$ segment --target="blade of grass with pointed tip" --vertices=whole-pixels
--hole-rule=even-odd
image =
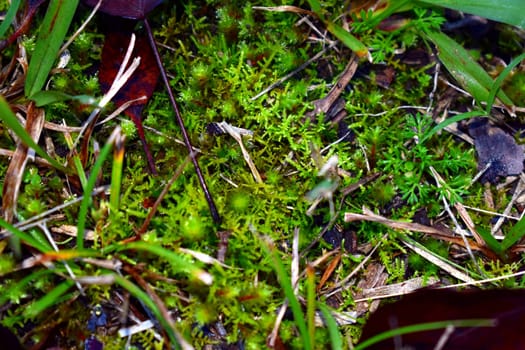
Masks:
[[[428,139],[438,132],[451,124],[467,119],[475,117],[487,116],[484,112],[480,111],[470,111],[472,112],[467,112],[455,115],[455,116],[446,119],[437,125],[424,135],[421,139],[421,143]]]
[[[59,284],[53,289],[45,294],[42,298],[31,304],[24,311],[24,315],[30,318],[35,316],[39,314],[48,308],[58,303],[63,295],[74,285],[74,280],[66,280]]]
[[[334,35],[338,39],[346,46],[356,53],[357,57],[366,57],[368,54],[368,48],[360,41],[354,36],[340,26],[330,21],[326,21],[325,23],[328,31]]]
[[[490,91],[494,83],[492,79],[488,74],[472,57],[464,48],[455,41],[446,35],[440,32],[431,32],[426,35],[436,46],[438,50],[438,56],[447,69],[458,82],[479,102],[484,102],[488,101]],[[509,106],[514,105],[510,98],[501,90],[497,93],[497,97],[505,104]]]
[[[56,168],[64,172],[68,172],[66,168],[57,161],[51,157],[35,143],[31,137],[20,123],[15,115],[11,110],[6,100],[0,95],[0,118],[27,146],[31,148],[40,156],[45,159],[50,163]]]
[[[167,332],[171,342],[174,344],[180,344],[176,336],[174,327],[163,317],[162,313],[150,296],[136,285],[123,277],[114,274],[115,282],[125,289],[134,297],[141,301],[153,314],[164,329]]]
[[[179,253],[166,249],[160,246],[143,242],[134,242],[123,245],[109,247],[108,252],[116,248],[117,251],[132,250],[137,250],[146,251],[164,259],[171,263],[175,270],[196,278],[206,284],[211,284],[213,278],[209,273],[191,263]]]
[[[110,215],[115,216],[115,213],[119,210],[120,194],[122,179],[123,161],[125,150],[124,145],[124,141],[125,137],[123,135],[115,140],[115,145],[113,157],[113,163],[111,176],[110,193]]]
[[[45,244],[41,242],[36,238],[29,234],[20,230],[14,226],[8,223],[4,220],[0,218],[0,226],[7,230],[24,242],[29,245],[35,248],[44,253],[52,250],[51,246]]]
[[[30,61],[28,69],[24,91],[26,96],[30,98],[42,89],[54,64],[59,50],[65,37],[76,10],[78,4],[78,0],[51,0],[46,13],[36,41],[36,46]]]
[[[501,242],[501,247],[503,251],[507,250],[511,247],[522,238],[525,236],[525,217],[522,217],[510,230],[505,236],[505,237]]]
[[[524,4],[523,0],[500,0],[496,1],[492,0],[419,0],[416,2],[428,4],[440,7],[444,7],[475,15],[497,21],[517,26],[525,29],[525,17],[523,14]]]
[[[525,52],[517,57],[512,60],[503,71],[499,74],[490,90],[487,102],[486,112],[488,116],[489,115],[497,93],[499,92],[502,85],[505,79],[511,72],[525,57]]]
[[[48,90],[44,90],[33,94],[32,99],[35,103],[37,107],[41,107],[57,102],[72,100],[78,101],[79,103],[84,104],[95,106],[98,102],[93,96],[85,95],[71,95],[58,91]]]
[[[77,232],[77,249],[84,249],[84,232],[87,219],[88,211],[91,200],[91,195],[95,187],[98,175],[102,168],[103,164],[108,157],[115,140],[120,133],[120,127],[117,127],[110,136],[101,151],[90,173],[90,176],[84,188],[84,192],[78,215]]]

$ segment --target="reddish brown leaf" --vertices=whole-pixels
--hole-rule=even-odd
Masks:
[[[142,36],[138,36],[132,57],[141,57],[140,66],[114,98],[113,102],[118,106],[135,99],[145,96],[147,98],[140,101],[127,108],[124,113],[133,121],[137,128],[137,131],[144,148],[150,169],[152,173],[156,173],[154,161],[146,142],[142,122],[142,112],[145,105],[151,97],[156,87],[160,72],[150,45],[146,37]],[[107,92],[112,84],[119,69],[123,59],[130,40],[131,34],[123,32],[108,32],[106,36],[102,54],[101,64],[99,74],[99,81],[103,92]]]
[[[104,0],[99,10],[109,15],[133,19],[143,19],[146,15],[146,14],[152,10],[162,2],[162,0]],[[90,6],[95,7],[99,0],[84,0],[83,2]]]
[[[329,264],[325,271],[324,272],[319,283],[318,282],[317,291],[320,291],[326,282],[332,275],[332,274],[337,266],[338,266],[341,259],[341,254],[337,254],[334,258]]]
[[[372,315],[369,319],[363,330],[361,341],[368,339],[377,334],[394,329],[406,326],[439,321],[475,319],[490,319],[494,321],[494,327],[459,327],[454,329],[447,339],[444,335],[444,329],[404,334],[373,345],[366,348],[371,350],[388,349],[435,349],[442,336],[446,341],[443,349],[451,350],[478,349],[492,350],[501,349],[523,349],[525,342],[525,334],[519,327],[525,323],[525,290],[481,290],[460,291],[442,290],[424,290],[408,295],[397,302],[385,305]]]

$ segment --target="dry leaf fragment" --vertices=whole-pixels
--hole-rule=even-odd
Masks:
[[[481,178],[481,182],[487,182],[496,183],[500,177],[506,177],[512,175],[518,175],[523,171],[524,151],[523,146],[517,144],[513,137],[505,132],[499,127],[490,124],[486,118],[476,118],[469,123],[468,129],[470,134],[474,139],[474,143],[478,157],[478,170],[481,170],[490,165]]]

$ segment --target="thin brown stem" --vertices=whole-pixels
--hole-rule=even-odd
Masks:
[[[205,195],[211,214],[215,223],[220,223],[221,219],[212,197],[209,191],[196,158],[192,150],[193,148],[176,102],[170,87],[168,78],[160,57],[151,28],[147,19],[144,19],[144,21],[149,41],[159,68],[163,83],[167,90],[169,99],[175,112],[175,116],[181,130],[185,144],[190,154],[191,159],[195,167],[198,179]]]

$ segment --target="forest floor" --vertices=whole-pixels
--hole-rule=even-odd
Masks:
[[[257,4],[233,1],[162,2],[147,16],[211,199],[206,197],[165,88],[147,42],[145,24],[96,15],[66,49],[47,76],[31,78],[39,48],[47,5],[40,6],[26,33],[1,51],[0,185],[3,189],[0,252],[0,322],[29,349],[162,348],[177,344],[183,348],[242,349],[277,348],[351,348],[359,343],[364,324],[380,304],[423,287],[453,286],[482,289],[522,287],[522,214],[525,203],[523,170],[524,66],[514,59],[524,52],[524,29],[445,9],[413,6],[375,23],[385,8],[373,9],[379,2],[363,1],[361,8],[325,0],[317,10],[314,2],[278,7],[269,0]],[[116,75],[133,31],[138,35],[133,56],[142,56],[141,64],[121,93],[101,110],[96,124],[74,142]],[[84,22],[92,9],[80,3],[66,35],[71,36]],[[44,153],[31,154],[17,125],[23,125]],[[153,94],[124,113],[114,111],[124,103],[142,96],[149,88]],[[34,93],[26,87],[37,79],[44,85]],[[21,7],[13,23],[18,26],[26,16]],[[3,1],[0,10],[7,11],[11,2]],[[147,146],[140,143],[142,125]],[[351,39],[339,31],[351,29]]]

